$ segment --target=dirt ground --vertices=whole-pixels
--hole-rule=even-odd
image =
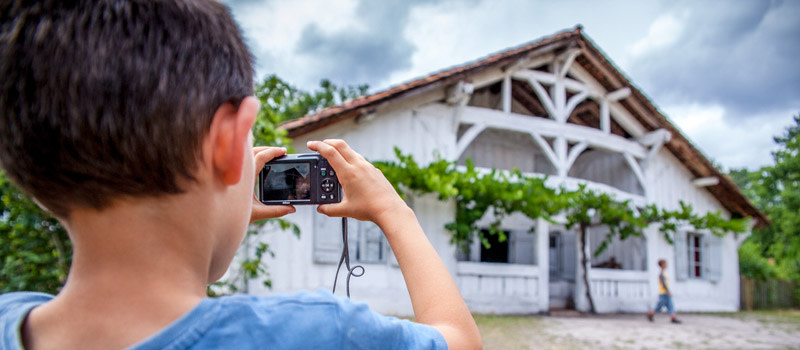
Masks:
[[[565,317],[533,316],[522,316],[516,317],[480,315],[476,317],[484,342],[484,349],[698,349],[800,349],[800,311],[773,311],[769,312],[744,312],[729,314],[681,314],[682,325],[671,324],[667,315],[656,315],[655,323],[648,322],[645,316],[631,314]]]

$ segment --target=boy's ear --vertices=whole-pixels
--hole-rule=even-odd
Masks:
[[[242,100],[238,109],[230,102],[223,103],[215,112],[209,133],[211,148],[212,163],[215,174],[225,185],[233,185],[238,183],[241,179],[247,148],[252,127],[258,111],[260,103],[255,97],[251,96]]]

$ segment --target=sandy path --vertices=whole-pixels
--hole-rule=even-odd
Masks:
[[[666,315],[659,315],[654,323],[649,323],[643,315],[607,315],[584,317],[507,317],[477,316],[486,349],[800,349],[800,312],[793,312],[789,316],[737,313],[739,314],[715,315],[693,314],[682,315],[683,325],[672,325]]]

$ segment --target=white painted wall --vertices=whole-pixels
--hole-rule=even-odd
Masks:
[[[438,202],[433,196],[409,200],[424,230],[458,283],[471,309],[477,312],[512,313],[533,313],[547,311],[549,298],[548,223],[542,220],[537,224],[536,265],[512,266],[456,262],[455,249],[449,242],[450,236],[443,226],[454,219],[454,204]],[[438,102],[445,94],[442,89],[377,109],[374,118],[361,122],[347,120],[298,138],[293,142],[297,152],[306,152],[305,141],[313,139],[342,138],[369,160],[395,160],[393,148],[398,147],[406,154],[410,153],[422,164],[434,159],[434,151],[448,159],[456,159],[456,135],[458,128],[455,108]],[[721,241],[722,276],[718,282],[703,280],[676,280],[674,247],[668,243],[654,227],[645,231],[647,254],[645,271],[598,270],[589,273],[596,291],[595,305],[600,312],[644,312],[655,304],[658,290],[656,261],[661,258],[668,260],[670,281],[678,311],[733,311],[738,308],[739,290],[737,243],[730,234]],[[285,232],[263,232],[264,240],[274,248],[275,257],[267,261],[273,282],[272,290],[265,289],[258,281],[250,284],[249,292],[261,295],[290,292],[303,289],[332,288],[336,265],[313,263],[314,235],[340,235],[340,232],[313,232],[315,208],[301,206],[296,213],[285,218],[299,225],[302,233],[299,238]],[[692,176],[675,157],[662,148],[644,169],[647,189],[644,201],[677,210],[679,199],[691,204],[700,214],[724,209],[708,191],[691,185]],[[390,259],[384,264],[364,264],[366,272],[363,277],[351,279],[352,299],[366,302],[378,312],[400,315],[411,315],[412,311],[408,294],[399,268]],[[579,268],[574,293],[578,310],[587,310]],[[345,294],[343,279],[336,293]]]

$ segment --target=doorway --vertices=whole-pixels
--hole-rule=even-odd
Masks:
[[[577,257],[577,253],[576,234],[563,230],[551,231],[549,237],[549,309],[553,310],[564,309],[574,309],[574,297]]]

